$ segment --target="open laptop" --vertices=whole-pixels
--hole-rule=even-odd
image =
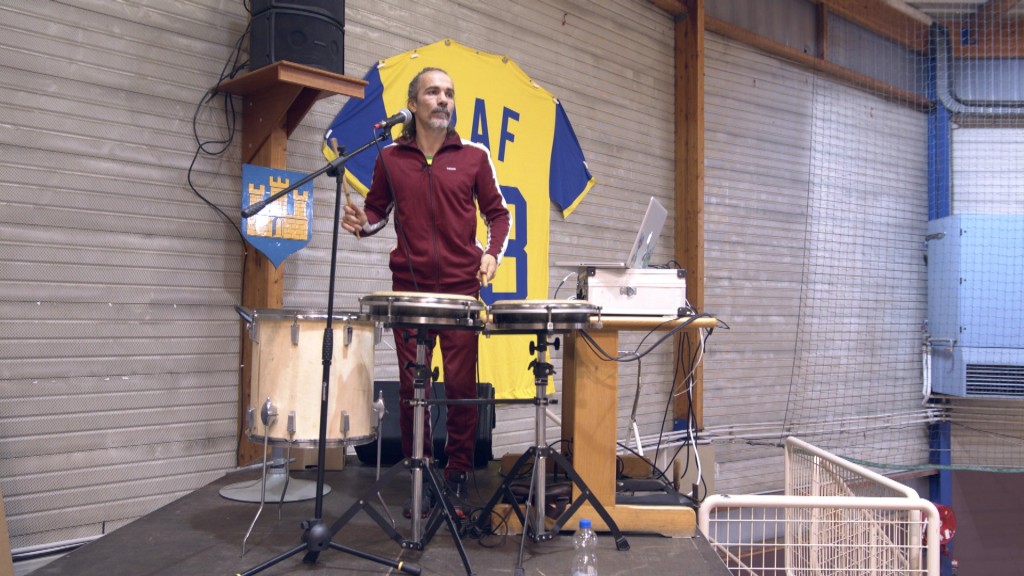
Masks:
[[[648,267],[656,244],[667,217],[667,211],[655,198],[651,197],[644,217],[642,221],[636,237],[632,244],[626,261],[594,262],[582,261],[556,262],[555,266],[566,267],[623,268],[639,269]]]

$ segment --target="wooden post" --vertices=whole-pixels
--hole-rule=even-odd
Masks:
[[[9,536],[9,531],[6,519],[5,507],[4,506],[2,489],[0,489],[0,576],[13,576],[13,564],[12,560]]]
[[[287,168],[287,139],[319,99],[335,95],[363,98],[365,81],[290,62],[281,61],[224,82],[217,87],[219,91],[243,96],[242,162],[279,169]],[[283,271],[277,268],[264,256],[247,243],[245,248],[241,305],[250,310],[283,308]],[[241,331],[241,365],[238,431],[239,438],[238,465],[246,465],[262,453],[262,447],[249,442],[245,428],[247,410],[250,404],[251,347],[243,320]]]
[[[685,12],[675,14],[675,110],[676,114],[675,171],[676,200],[675,205],[675,258],[687,271],[687,299],[699,311],[704,311],[704,54],[704,0],[683,0]],[[696,429],[703,429],[703,372],[701,364],[694,371],[692,397],[692,414]],[[691,409],[690,400],[685,393],[675,397],[673,416],[678,421],[687,418]],[[693,342],[701,337],[698,329],[688,329],[688,335]],[[677,391],[687,384],[682,380],[675,382]],[[679,343],[682,334],[676,336],[676,351],[680,350]],[[688,358],[679,357],[676,362],[688,362]],[[679,371],[679,379],[687,375]]]

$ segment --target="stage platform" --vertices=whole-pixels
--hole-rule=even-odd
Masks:
[[[249,539],[245,556],[241,556],[242,541],[259,505],[225,499],[218,493],[222,487],[245,481],[259,482],[259,472],[246,471],[230,474],[142,518],[32,572],[33,576],[107,576],[115,574],[178,576],[235,575],[249,571],[301,544],[301,522],[315,516],[314,500],[284,504],[280,521],[277,503],[266,505]],[[729,572],[703,537],[669,538],[658,535],[626,533],[630,550],[618,551],[609,533],[599,533],[599,568],[601,576],[620,576],[642,574],[686,574],[690,576],[729,576]],[[457,575],[466,573],[451,533],[444,524],[422,550],[405,550],[364,512],[359,512],[335,535],[334,544],[421,567],[423,575]],[[269,576],[324,574],[396,574],[395,569],[348,553],[326,548],[314,565],[303,564],[303,551],[257,573]],[[498,534],[475,538],[467,536],[461,540],[474,575],[515,574],[522,538],[517,534]],[[375,483],[376,469],[350,457],[344,470],[326,473],[326,482],[332,489],[323,499],[323,518],[328,528]],[[523,575],[544,576],[569,574],[573,555],[572,532],[565,532],[539,544],[527,539],[523,553]],[[401,517],[401,506],[411,493],[411,474],[404,470],[381,490],[381,495],[395,519],[397,532],[408,538],[412,521]],[[477,471],[469,479],[470,502],[477,507],[486,503],[501,482],[496,461]],[[315,469],[291,473],[291,478],[316,481]]]

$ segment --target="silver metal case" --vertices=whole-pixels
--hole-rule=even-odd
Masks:
[[[686,295],[686,271],[682,269],[641,269],[581,267],[577,278],[577,297],[599,307],[602,315],[630,315],[683,316],[687,310]]]

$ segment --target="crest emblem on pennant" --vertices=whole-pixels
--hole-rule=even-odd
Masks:
[[[311,180],[301,187],[288,193],[267,206],[258,213],[242,220],[243,235],[250,244],[263,254],[277,267],[289,256],[306,246],[312,237],[313,184]],[[303,173],[244,164],[242,168],[242,210],[287,188],[304,177]]]

